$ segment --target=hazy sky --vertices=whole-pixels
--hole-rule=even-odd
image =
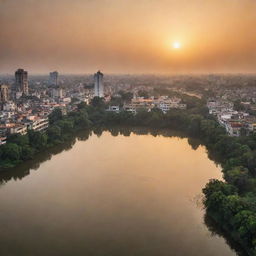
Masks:
[[[119,73],[138,73],[209,72],[256,72],[256,0],[0,0],[0,73],[11,72],[20,67],[27,69],[30,73],[45,72],[56,69],[64,73],[89,73],[101,68],[104,72]],[[172,44],[176,41],[180,42],[182,48],[174,50]]]

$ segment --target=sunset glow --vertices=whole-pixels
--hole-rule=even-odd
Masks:
[[[25,66],[33,72],[45,72],[50,69],[56,69],[66,72],[92,72],[100,67],[106,72],[129,73],[168,72],[173,69],[177,72],[254,72],[256,65],[256,33],[254,33],[256,21],[256,1],[246,0],[238,0],[234,1],[226,0],[193,0],[189,1],[165,0],[144,0],[140,1],[130,0],[117,1],[113,0],[73,0],[43,0],[39,1],[31,0],[20,0],[18,5],[15,0],[0,1],[0,20],[1,24],[0,37],[0,68],[2,72],[10,72],[20,66]],[[180,58],[170,63],[170,55],[176,51]]]
[[[172,44],[172,47],[175,49],[180,49],[181,47],[181,46],[180,42],[176,41]]]

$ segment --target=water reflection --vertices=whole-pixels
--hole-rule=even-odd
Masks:
[[[142,206],[136,200],[136,198],[129,198],[130,195],[125,195],[125,200],[135,208],[136,210],[128,209],[129,215],[124,211],[122,209],[109,207],[104,205],[105,200],[111,202],[112,198],[118,205],[123,203],[123,198],[116,198],[116,191],[120,191],[123,187],[127,186],[133,189],[138,189],[138,194],[143,193],[148,196],[148,191],[155,190],[155,188],[157,181],[152,180],[153,184],[151,188],[146,187],[141,189],[139,184],[137,188],[133,183],[135,181],[131,179],[129,172],[125,173],[115,173],[111,179],[118,179],[119,184],[114,184],[116,187],[108,196],[109,190],[112,191],[113,184],[108,184],[109,181],[103,181],[108,183],[101,186],[107,186],[108,190],[102,195],[97,195],[100,191],[95,190],[95,188],[89,184],[90,189],[98,196],[100,197],[100,208],[103,207],[104,216],[101,216],[99,212],[94,212],[90,216],[92,223],[102,222],[102,225],[107,225],[106,229],[100,230],[93,230],[93,228],[89,226],[87,227],[98,240],[98,237],[103,238],[96,232],[107,232],[111,228],[123,235],[125,237],[126,228],[128,230],[127,239],[136,243],[137,241],[133,239],[134,234],[138,233],[138,235],[142,235],[142,229],[146,229],[147,237],[156,242],[159,240],[159,244],[156,243],[159,248],[152,248],[151,252],[149,251],[150,247],[150,243],[148,240],[145,245],[149,246],[146,251],[148,253],[137,255],[156,255],[155,252],[162,249],[167,251],[173,248],[177,252],[165,253],[159,252],[159,255],[233,255],[234,254],[225,249],[223,244],[219,245],[219,243],[215,240],[216,246],[222,247],[218,250],[215,248],[211,248],[212,253],[209,253],[205,247],[206,251],[199,254],[195,254],[195,251],[188,253],[190,248],[182,248],[182,234],[178,232],[188,232],[187,236],[194,240],[193,236],[197,236],[197,232],[201,234],[203,230],[189,230],[191,219],[183,220],[182,223],[182,231],[177,227],[172,226],[175,219],[179,220],[179,216],[188,217],[186,211],[191,210],[191,206],[186,204],[188,202],[180,202],[181,200],[183,191],[179,190],[180,183],[184,182],[184,186],[190,186],[190,190],[194,186],[203,186],[199,181],[198,184],[189,184],[190,180],[189,179],[185,180],[185,175],[181,176],[184,180],[176,183],[172,181],[171,182],[174,191],[180,194],[177,199],[177,195],[172,193],[168,194],[169,198],[164,198],[169,191],[161,190],[161,188],[157,188],[159,196],[161,196],[166,201],[163,205],[156,201],[160,198],[156,198],[154,194],[150,194],[151,197],[146,205]],[[29,175],[31,171],[36,171],[41,165],[43,163],[51,160],[53,156],[65,151],[70,151],[76,142],[77,141],[87,141],[93,134],[100,138],[105,130],[106,131],[110,132],[113,137],[117,137],[121,135],[125,137],[129,137],[133,134],[140,135],[150,135],[155,137],[159,136],[173,138],[171,137],[186,138],[188,137],[179,131],[163,130],[140,128],[113,127],[109,128],[98,128],[88,131],[82,131],[65,143],[40,154],[33,160],[22,164],[15,168],[0,172],[0,181],[3,186],[12,180],[20,180]],[[227,244],[239,255],[246,255],[241,250],[223,230],[222,230],[205,214],[204,222],[210,232],[214,236],[220,236],[225,238]],[[155,179],[154,175],[151,177],[135,170],[136,175],[138,175],[135,180],[137,182],[142,182],[148,184],[152,183],[150,179]],[[189,137],[187,142],[193,150],[197,150],[202,143],[197,139]],[[90,211],[90,204],[91,206],[92,210],[97,199],[90,201],[89,197],[85,206],[82,212]],[[112,213],[112,212],[119,211],[116,217],[118,220],[117,224],[121,227],[108,227],[109,223],[114,222]],[[175,243],[170,245],[175,239],[170,231],[170,227],[175,230],[174,234],[180,238],[176,245]],[[177,213],[167,212],[171,211],[172,207],[166,209],[165,204],[168,204],[168,199],[171,207],[173,205],[176,209]],[[129,225],[134,225],[134,221],[138,221],[137,225],[138,229],[134,228],[134,230],[129,231]],[[127,175],[125,178],[125,183],[128,179],[128,184],[122,184],[123,180],[117,175]],[[128,253],[130,252],[125,253],[118,249],[116,255],[133,255]],[[181,159],[173,159],[170,154],[170,163],[165,163],[170,165],[175,161],[181,161]],[[87,243],[95,243],[94,239],[87,237]],[[74,184],[74,189],[81,186],[81,192],[83,188],[83,184]],[[156,205],[162,209],[162,211],[154,213]],[[111,255],[100,250],[97,255]],[[77,200],[76,198],[71,198],[68,204],[71,204]],[[158,177],[166,186],[164,179],[170,177]],[[42,195],[42,201],[46,200],[45,204],[47,205],[48,196],[44,198]],[[125,244],[120,244],[121,247],[127,248],[125,241],[121,241]],[[137,208],[140,216],[134,215]],[[106,246],[107,246],[107,241],[100,241]],[[62,241],[57,241],[59,245],[66,246],[60,242]],[[153,213],[153,217],[147,214],[147,212]],[[170,214],[174,214],[170,220],[168,219]],[[164,219],[152,219],[160,216]],[[110,248],[106,248],[107,252],[112,252]],[[0,231],[0,238],[5,236]],[[94,244],[91,249],[94,250],[94,246],[97,247],[98,245]],[[200,214],[195,218],[203,218]],[[84,229],[79,232],[84,235]],[[78,222],[76,229],[80,229]],[[177,208],[184,203],[184,205],[179,209]],[[134,218],[126,223],[127,219]],[[84,255],[82,250],[79,255]],[[61,204],[67,204],[64,200]],[[192,246],[189,241],[187,245]],[[73,208],[69,206],[69,211]],[[155,237],[157,233],[160,237]],[[210,158],[214,159],[213,154]],[[107,222],[102,221],[106,218]],[[77,242],[72,240],[75,245]],[[49,181],[52,178],[48,176]],[[197,226],[193,226],[193,228],[198,228]],[[144,166],[142,162],[140,166]],[[40,212],[36,214],[40,216]],[[110,240],[110,244],[114,245]],[[14,255],[22,255],[18,253]],[[64,255],[72,255],[68,253]],[[89,254],[93,256],[97,254]],[[173,178],[176,178],[175,173]],[[185,210],[182,208],[185,205]],[[94,215],[99,215],[98,218]],[[45,225],[50,224],[46,222]],[[70,224],[69,224],[72,228],[74,227]],[[208,247],[210,244],[208,240]],[[153,242],[152,245],[156,246]],[[108,159],[104,159],[106,162]],[[180,175],[177,172],[176,175]],[[177,189],[174,187],[177,185]],[[164,244],[160,244],[163,242],[164,240]],[[154,234],[155,229],[156,234]]]
[[[43,162],[51,160],[52,156],[56,155],[64,151],[67,151],[71,149],[76,142],[76,140],[84,141],[87,140],[92,133],[92,131],[90,131],[86,130],[86,131],[79,132],[76,136],[72,136],[69,140],[62,144],[51,148],[38,154],[33,160],[29,160],[23,163],[22,163],[16,167],[7,169],[2,169],[0,172],[0,184],[2,185],[13,179],[14,180],[20,180],[30,174],[30,171],[33,171],[38,169]]]
[[[151,129],[143,128],[114,127],[106,128],[98,127],[91,130],[86,130],[78,132],[76,136],[72,136],[69,140],[62,144],[51,148],[38,154],[33,160],[29,160],[13,168],[10,168],[7,170],[4,169],[0,170],[0,186],[11,180],[20,180],[30,174],[30,171],[34,171],[38,169],[43,162],[51,160],[52,156],[71,149],[76,142],[76,140],[80,141],[84,141],[88,139],[93,133],[99,137],[106,131],[110,132],[112,136],[117,137],[115,136],[122,135],[128,137],[133,133],[137,135],[151,135],[155,137],[157,136],[172,137],[186,138],[187,136],[183,133],[178,131],[168,130]],[[195,151],[201,144],[200,140],[193,138],[189,137],[187,141]]]
[[[243,256],[247,256],[248,254],[239,246],[225,230],[217,223],[212,219],[212,217],[207,214],[205,214],[204,217],[204,222],[208,229],[211,233],[212,236],[216,236],[223,237],[228,245],[230,245],[228,246],[238,254],[236,255]]]

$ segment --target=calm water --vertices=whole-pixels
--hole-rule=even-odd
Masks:
[[[27,176],[22,179],[11,179],[0,187],[0,199],[1,203],[0,220],[0,255],[24,255],[28,256],[49,255],[78,255],[139,256],[150,255],[159,256],[182,256],[186,255],[221,256],[237,255],[230,248],[222,237],[211,234],[204,222],[204,211],[200,202],[202,189],[210,178],[221,178],[220,168],[208,159],[204,146],[193,150],[187,140],[174,137],[170,138],[158,136],[132,134],[128,137],[120,135],[114,137],[109,132],[105,132],[99,137],[92,135],[87,141],[77,141],[71,149],[55,155],[49,161],[44,161],[36,171],[27,172]]]

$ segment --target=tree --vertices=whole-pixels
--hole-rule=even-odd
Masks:
[[[256,246],[256,217],[255,213],[249,210],[242,210],[235,215],[233,223],[234,223],[234,226],[238,232],[241,239],[246,242],[247,247],[256,249],[255,248]]]
[[[72,97],[71,100],[71,104],[73,104],[80,101],[79,100],[79,99],[75,97]]]
[[[201,129],[201,125],[202,117],[199,115],[192,115],[190,119],[190,124],[188,128],[189,133],[192,135],[198,135],[200,133]]]
[[[248,169],[247,169],[243,167],[235,167],[234,169],[228,170],[224,172],[224,177],[226,181],[230,184],[232,184],[238,188],[240,192],[245,192],[246,190],[250,190],[250,186],[249,173]]]
[[[123,94],[122,97],[123,101],[126,102],[131,102],[131,101],[133,97],[133,93],[131,92],[127,92]]]
[[[74,125],[74,121],[71,119],[64,119],[59,121],[55,124],[60,127],[62,131],[62,133],[69,133],[73,131]]]
[[[206,206],[208,211],[213,212],[215,214],[220,215],[219,213],[225,204],[226,202],[226,196],[220,191],[216,191],[218,192],[214,192],[205,200],[205,204]],[[222,219],[222,216],[221,217]]]
[[[235,215],[246,208],[246,204],[245,203],[241,197],[237,195],[230,195],[225,198],[225,202],[219,210],[219,212],[223,213],[223,216],[226,221],[231,223],[232,222]]]
[[[228,196],[229,195],[237,194],[237,189],[232,185],[225,183],[225,182],[214,179],[207,183],[207,184],[203,190],[203,192],[207,199],[211,194],[213,194],[215,192],[221,191],[224,195]]]
[[[149,98],[149,95],[147,91],[143,90],[139,90],[138,92],[138,96],[140,97],[144,97],[145,99]]]
[[[29,146],[30,145],[26,145],[22,147],[21,150],[21,159],[24,160],[28,160],[33,159],[35,153],[35,149]]]
[[[240,130],[240,136],[246,136],[247,134],[247,129],[244,127],[243,126]]]
[[[91,105],[96,108],[104,109],[105,107],[105,105],[104,98],[102,98],[97,96],[93,98],[91,102]]]
[[[49,123],[52,124],[59,120],[60,120],[64,117],[63,116],[62,112],[60,108],[55,108],[51,113],[49,116]]]
[[[21,151],[21,149],[17,144],[13,143],[7,143],[7,144],[3,146],[2,151],[2,156],[5,160],[6,159],[13,161],[16,161],[20,159]]]
[[[109,104],[109,105],[114,106],[122,106],[123,105],[123,101],[121,97],[114,97],[112,96],[110,101]]]
[[[29,144],[29,140],[28,135],[12,134],[9,136],[8,137],[8,142],[17,144],[18,145],[22,147],[24,147],[24,146]]]
[[[38,151],[44,148],[47,144],[47,135],[44,133],[42,133],[37,131],[29,130],[28,134],[29,138],[29,141],[30,145]]]
[[[85,109],[81,109],[77,114],[74,121],[75,125],[79,125],[78,126],[83,128],[87,128],[91,125],[90,124],[88,117],[87,111]]]
[[[54,144],[60,142],[61,138],[61,129],[60,127],[56,125],[53,125],[49,127],[47,131],[48,138],[49,142]]]
[[[119,93],[121,96],[123,102],[130,102],[133,97],[133,93],[131,92],[126,92],[121,90],[120,92],[119,90]]]
[[[200,129],[204,136],[205,136],[210,139],[212,139],[212,136],[216,136],[215,133],[216,125],[216,121],[203,119],[200,124]]]
[[[77,107],[79,110],[84,109],[86,108],[87,104],[84,102],[82,102],[78,104]]]
[[[245,107],[242,105],[240,100],[236,100],[234,103],[234,109],[238,111],[242,111],[245,110]]]

